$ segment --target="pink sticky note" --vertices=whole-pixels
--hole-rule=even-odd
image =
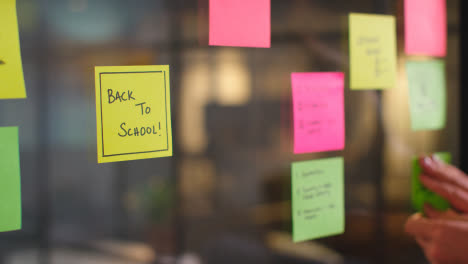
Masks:
[[[336,72],[325,72],[323,73],[292,73],[291,77],[292,81],[293,112],[294,116],[294,154],[306,153],[341,150],[344,149],[345,143],[344,95],[344,74]]]
[[[209,44],[215,46],[227,46],[254,47],[269,48],[271,44],[270,0],[210,0]]]
[[[405,0],[405,50],[408,55],[424,55],[440,57],[446,56],[447,42],[447,29],[446,6],[446,0]]]

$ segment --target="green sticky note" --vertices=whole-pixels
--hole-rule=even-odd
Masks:
[[[427,203],[431,205],[436,209],[441,210],[446,210],[450,207],[450,203],[443,198],[436,194],[432,192],[423,186],[419,178],[422,172],[422,168],[419,164],[418,158],[413,158],[412,185],[412,198],[413,208],[418,211],[422,213],[424,204]],[[447,163],[451,163],[451,153],[434,153],[437,157]]]
[[[293,238],[294,242],[310,240],[343,233],[345,220],[344,209],[344,162],[342,157],[302,162],[297,162],[292,164],[292,208],[293,230]]]
[[[12,231],[21,229],[22,218],[21,213],[21,192],[20,171],[19,152],[18,127],[1,127],[0,130],[0,232]]]
[[[409,97],[411,120],[411,126],[414,131],[427,130],[437,130],[445,128],[446,118],[446,87],[445,64],[443,61],[437,60],[430,60],[428,61],[408,61],[406,64],[406,68],[408,79]]]

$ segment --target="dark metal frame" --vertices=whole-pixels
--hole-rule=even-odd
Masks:
[[[463,135],[468,134],[468,90],[465,89],[468,85],[468,75],[464,73],[468,68],[468,50],[464,47],[468,45],[468,16],[467,18],[468,10],[468,2],[460,0],[460,15],[459,13],[460,19],[460,167],[463,171],[468,172],[468,138]]]

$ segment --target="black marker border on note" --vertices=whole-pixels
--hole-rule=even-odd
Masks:
[[[166,71],[137,71],[135,72],[100,72],[99,75],[100,96],[101,124],[101,129],[102,151],[102,157],[110,157],[127,155],[151,153],[167,151],[169,150],[169,140],[167,122],[167,88]],[[163,73],[164,77],[164,100],[165,104],[166,134],[166,141],[167,147],[166,149],[138,152],[122,153],[105,155],[104,139],[103,112],[102,108],[103,103],[102,90],[102,75],[105,74],[144,74],[147,73]]]

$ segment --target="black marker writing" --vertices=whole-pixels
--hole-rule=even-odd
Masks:
[[[130,137],[134,136],[139,137],[137,136],[153,135],[157,135],[159,134],[161,137],[161,133],[159,133],[158,132],[155,125],[143,127],[126,128],[127,124],[123,122],[120,127],[121,131],[117,134],[121,137],[125,137],[129,136]],[[159,132],[161,129],[161,125],[159,121]]]
[[[302,174],[303,177],[307,177],[316,175],[320,175],[324,173],[324,171],[319,169],[315,169],[317,170],[309,171],[303,171]]]
[[[146,114],[150,114],[151,110],[151,108],[149,107],[145,107],[143,106],[147,103],[145,102],[142,103],[134,105],[137,106],[141,106],[141,113],[143,116],[146,112]]]
[[[379,38],[377,37],[371,37],[361,36],[358,41],[358,45],[370,44],[374,44],[379,42]]]
[[[132,96],[133,92],[133,91],[128,90],[127,92],[122,92],[116,91],[114,96],[114,92],[112,89],[108,89],[108,103],[111,104],[117,101],[117,100],[120,102],[134,100],[136,99]]]

